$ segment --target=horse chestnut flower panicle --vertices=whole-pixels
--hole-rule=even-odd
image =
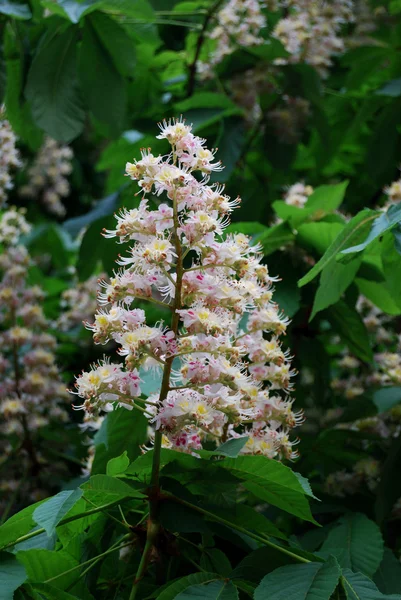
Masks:
[[[46,331],[50,325],[42,309],[45,294],[40,288],[29,284],[29,271],[32,261],[25,247],[18,244],[20,237],[30,231],[31,227],[24,217],[24,209],[11,207],[2,214],[0,221],[0,241],[4,248],[0,256],[0,342],[1,346],[0,359],[0,409],[4,418],[0,430],[3,435],[3,442],[7,444],[7,435],[20,435],[22,440],[27,431],[35,431],[55,421],[68,421],[68,412],[61,407],[68,396],[57,366],[54,352],[56,345],[56,339]]]
[[[40,198],[42,202],[50,213],[61,218],[66,216],[66,209],[61,199],[68,197],[71,191],[68,176],[72,173],[73,169],[72,161],[74,156],[72,150],[69,146],[61,145],[56,141],[46,136],[43,144],[33,162],[27,171],[28,181],[26,185],[22,186],[19,190],[19,196],[36,199]]]
[[[239,205],[239,198],[231,201],[220,184],[209,184],[209,174],[223,167],[215,158],[215,151],[206,149],[206,141],[194,135],[183,119],[174,119],[160,124],[159,138],[169,141],[172,150],[165,156],[154,156],[149,149],[142,151],[142,158],[126,165],[127,176],[138,182],[142,198],[137,209],[123,210],[116,217],[117,229],[103,232],[106,237],[117,237],[119,242],[133,242],[127,256],[117,260],[120,267],[109,281],[102,281],[103,291],[99,296],[100,307],[93,323],[85,325],[93,331],[95,343],[117,342],[120,362],[103,362],[77,377],[75,393],[84,401],[78,407],[95,416],[119,406],[142,411],[156,429],[162,432],[164,446],[188,452],[201,448],[205,441],[221,443],[231,438],[248,437],[242,452],[291,459],[297,456],[288,433],[303,421],[302,411],[293,412],[291,396],[293,372],[288,351],[282,349],[280,339],[285,332],[289,322],[274,301],[274,282],[262,260],[261,248],[243,234],[225,233],[230,213]],[[171,310],[171,324],[147,325],[145,311],[132,305],[136,300],[159,304]],[[151,368],[163,371],[160,393],[146,398],[141,394],[140,372]],[[157,204],[163,194],[163,201],[151,211],[148,196]]]
[[[17,139],[8,120],[4,119],[4,112],[2,107],[0,105],[0,208],[3,208],[7,202],[8,191],[14,188],[12,174],[13,171],[22,165],[19,151],[16,146]]]

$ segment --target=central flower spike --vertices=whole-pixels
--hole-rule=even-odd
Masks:
[[[120,268],[109,281],[103,281],[99,302],[103,306],[96,314],[94,323],[86,326],[93,331],[95,342],[103,344],[113,339],[118,345],[117,353],[125,362],[103,362],[77,378],[76,393],[84,400],[81,407],[94,416],[120,405],[141,410],[155,428],[162,431],[164,446],[188,452],[200,449],[206,441],[218,445],[231,438],[248,437],[242,452],[291,459],[296,457],[288,431],[302,422],[302,412],[294,413],[290,396],[292,371],[288,351],[283,350],[279,341],[289,322],[273,300],[273,279],[262,262],[261,248],[251,244],[248,236],[224,232],[229,222],[228,214],[239,205],[239,199],[231,200],[219,184],[209,184],[209,173],[222,170],[221,163],[215,159],[215,150],[208,150],[203,139],[193,135],[191,126],[181,119],[161,123],[158,138],[169,141],[172,150],[165,156],[154,156],[149,149],[142,151],[142,158],[126,165],[127,176],[137,181],[143,196],[137,209],[123,210],[117,217],[116,230],[103,232],[106,237],[117,237],[120,242],[133,242],[127,256],[118,258]],[[147,325],[145,311],[133,305],[138,300],[160,304],[171,309],[172,319],[169,328],[163,322],[152,327]],[[163,369],[162,393],[145,398],[141,393],[140,370]],[[158,208],[150,210],[149,199]],[[162,195],[168,199],[164,203],[159,200]]]

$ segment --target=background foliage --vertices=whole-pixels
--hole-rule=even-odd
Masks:
[[[6,117],[17,136],[22,166],[13,173],[14,187],[8,193],[8,205],[24,206],[33,228],[23,241],[35,263],[29,268],[29,285],[40,284],[45,293],[43,308],[51,332],[57,339],[56,361],[66,386],[72,384],[73,376],[100,356],[80,321],[93,316],[97,277],[113,272],[117,249],[99,233],[113,224],[113,213],[123,206],[134,207],[139,201],[123,175],[125,163],[151,144],[154,154],[165,152],[164,141],[154,139],[156,121],[183,113],[197,135],[207,138],[226,167],[217,179],[225,183],[228,195],[243,198],[230,229],[245,233],[261,244],[271,275],[280,275],[276,300],[293,321],[287,337],[297,370],[296,405],[305,410],[306,422],[299,431],[301,458],[289,466],[261,457],[238,456],[241,448],[233,443],[197,458],[167,450],[162,450],[163,533],[138,593],[140,598],[181,599],[292,598],[370,600],[401,598],[400,530],[401,402],[400,319],[401,311],[401,203],[401,186],[386,195],[383,189],[399,179],[398,164],[401,158],[401,2],[372,1],[366,8],[373,27],[361,35],[362,13],[342,28],[345,50],[334,57],[326,77],[304,60],[282,65],[290,55],[272,32],[289,9],[265,7],[267,23],[258,46],[238,46],[213,68],[213,76],[203,80],[197,73],[197,64],[209,61],[214,46],[208,36],[223,2],[156,0],[31,0],[19,3],[0,0],[1,64],[0,90]],[[0,587],[3,599],[128,599],[145,538],[146,498],[152,452],[140,453],[147,440],[147,421],[121,408],[109,414],[97,432],[80,428],[81,414],[69,411],[68,420],[37,429],[27,439],[3,430]],[[31,170],[47,137],[72,149],[68,186],[56,215],[41,187],[21,193],[35,179]],[[287,188],[301,181],[312,187],[301,203],[290,203]],[[288,98],[307,102],[302,120]],[[149,375],[145,381],[146,393],[156,392],[159,382]],[[165,315],[154,307],[150,320],[156,322]]]

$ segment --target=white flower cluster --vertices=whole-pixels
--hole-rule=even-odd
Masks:
[[[192,134],[191,128],[181,119],[162,123],[159,138],[168,140],[172,151],[164,156],[154,156],[149,149],[142,151],[142,158],[126,165],[127,176],[137,181],[143,196],[138,208],[122,211],[117,217],[116,230],[103,232],[105,236],[133,243],[126,256],[118,258],[120,268],[109,281],[103,281],[104,292],[98,296],[101,307],[90,325],[96,343],[116,342],[123,362],[104,361],[77,377],[75,393],[84,400],[80,408],[93,415],[118,405],[141,410],[164,435],[164,445],[188,452],[199,449],[207,439],[218,444],[230,438],[248,436],[243,452],[290,459],[296,456],[288,433],[303,420],[301,411],[294,414],[290,397],[292,370],[288,351],[282,350],[280,338],[289,323],[273,300],[273,280],[261,259],[260,248],[251,245],[248,236],[223,233],[229,222],[228,214],[239,205],[239,199],[231,200],[219,184],[209,185],[209,173],[223,169],[215,158],[215,151],[207,149],[204,140]],[[171,327],[159,323],[152,327],[147,325],[145,311],[131,306],[135,300],[147,300],[167,307],[172,313]],[[162,368],[163,378],[160,394],[145,398],[141,393],[140,368]],[[148,195],[159,205],[150,211]],[[157,200],[163,193],[167,202]]]
[[[5,206],[9,190],[13,189],[13,184],[11,175],[11,171],[21,166],[20,154],[16,147],[16,137],[8,121],[2,118],[2,112],[0,108],[0,208]]]
[[[103,274],[99,276],[92,276],[85,281],[81,282],[77,282],[71,287],[62,292],[61,297],[61,306],[63,310],[57,321],[57,327],[63,331],[67,331],[79,325],[82,325],[82,322],[91,319],[97,307],[97,288],[101,289],[97,284],[98,280],[104,278]]]
[[[67,177],[72,171],[72,164],[73,152],[70,147],[61,145],[51,138],[46,138],[33,163],[28,170],[28,183],[20,188],[19,193],[22,197],[37,198],[40,196],[41,200],[49,212],[60,218],[64,217],[66,213],[66,209],[61,200],[70,194],[70,186]]]
[[[31,230],[31,225],[26,221],[25,216],[26,210],[23,208],[17,208],[13,206],[8,209],[1,217],[0,224],[0,243],[6,246],[15,245],[17,244],[21,236],[28,234]]]
[[[373,458],[368,458],[357,461],[351,471],[342,470],[331,473],[327,478],[325,482],[325,490],[329,495],[342,498],[348,495],[353,495],[360,492],[364,485],[372,492],[375,491],[380,479],[380,474],[381,466],[379,461]]]
[[[31,260],[25,247],[16,245],[18,241],[14,238],[7,241],[5,250],[0,256],[0,342],[1,346],[0,361],[0,409],[3,419],[0,431],[5,435],[10,434],[20,436],[22,441],[32,432],[47,425],[53,420],[64,421],[68,419],[67,413],[60,405],[60,401],[65,401],[68,396],[59,374],[55,361],[54,351],[56,346],[56,339],[47,332],[49,325],[41,307],[44,297],[42,290],[37,286],[31,286],[26,283]],[[0,223],[0,232],[4,221],[9,222],[15,218],[14,209],[10,209],[11,217],[5,212]]]
[[[383,208],[386,209],[392,204],[396,204],[401,202],[401,177],[397,180],[396,180],[389,185],[384,188],[384,193],[388,196],[388,200],[385,204]]]
[[[289,13],[286,17],[279,20],[273,31],[273,36],[282,42],[290,57],[276,59],[274,64],[307,63],[316,68],[320,75],[324,77],[328,75],[328,70],[332,63],[332,56],[340,54],[344,51],[344,42],[339,34],[343,25],[353,21],[353,0],[338,0],[334,3],[328,2],[317,2],[313,0],[288,0],[287,4]]]
[[[314,191],[313,187],[309,185],[305,185],[302,181],[294,184],[287,189],[283,199],[286,204],[300,208],[304,207],[309,197]]]
[[[261,36],[261,31],[266,25],[266,19],[261,9],[268,7],[264,0],[229,0],[221,10],[216,14],[216,25],[207,36],[214,42],[214,47],[206,62],[199,61],[197,65],[198,73],[203,79],[211,76],[214,68],[227,56],[231,54],[239,47],[250,47],[263,43],[263,39]],[[276,2],[272,2],[273,6],[273,11],[277,7]]]

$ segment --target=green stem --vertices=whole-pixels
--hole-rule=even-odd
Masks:
[[[67,592],[71,590],[79,581],[81,579],[100,561],[103,555],[103,554],[89,560],[94,561],[88,567],[81,572],[77,579],[72,582],[65,590]],[[110,547],[107,552],[111,552],[117,549],[117,546],[120,546],[122,540],[127,538],[130,536],[126,535],[119,540]],[[125,547],[129,544],[124,544],[120,547]],[[83,562],[79,565],[82,566]]]
[[[79,564],[64,572],[60,573],[53,577],[49,579],[44,581],[45,585],[49,583],[82,567],[95,563],[102,558],[115,551],[131,545],[132,545],[132,541],[122,544],[118,546],[113,546],[104,552],[86,561]],[[126,534],[120,541],[120,542],[124,539],[128,539],[130,536],[130,534]]]
[[[151,479],[148,495],[149,499],[149,517],[147,527],[147,537],[145,545],[132,587],[129,600],[134,600],[137,593],[139,584],[146,572],[150,559],[153,548],[156,544],[160,528],[159,519],[160,497],[159,477],[160,471],[160,456],[162,441],[162,431],[156,430],[154,441],[153,457]],[[171,329],[177,339],[179,325],[179,313],[176,311],[181,308],[182,281],[184,272],[183,267],[183,253],[178,233],[179,223],[177,202],[174,196],[173,203],[174,243],[177,258],[176,269],[175,294],[173,308],[173,312],[171,324]],[[159,398],[159,405],[166,399],[170,388],[170,380],[174,356],[173,355],[166,358],[164,366],[163,374]]]
[[[191,97],[194,93],[197,68],[197,65],[206,36],[207,29],[211,20],[212,20],[214,14],[222,3],[223,0],[216,0],[208,10],[207,10],[203,24],[200,30],[200,33],[196,44],[194,56],[192,63],[189,65],[189,69],[187,91],[187,97]]]
[[[222,524],[238,531],[263,544],[271,547],[280,552],[285,554],[290,557],[304,563],[308,563],[312,561],[296,554],[287,549],[272,542],[265,537],[249,531],[245,528],[231,522],[199,506],[193,504],[171,494],[164,493],[165,497],[171,500],[186,506]]]

